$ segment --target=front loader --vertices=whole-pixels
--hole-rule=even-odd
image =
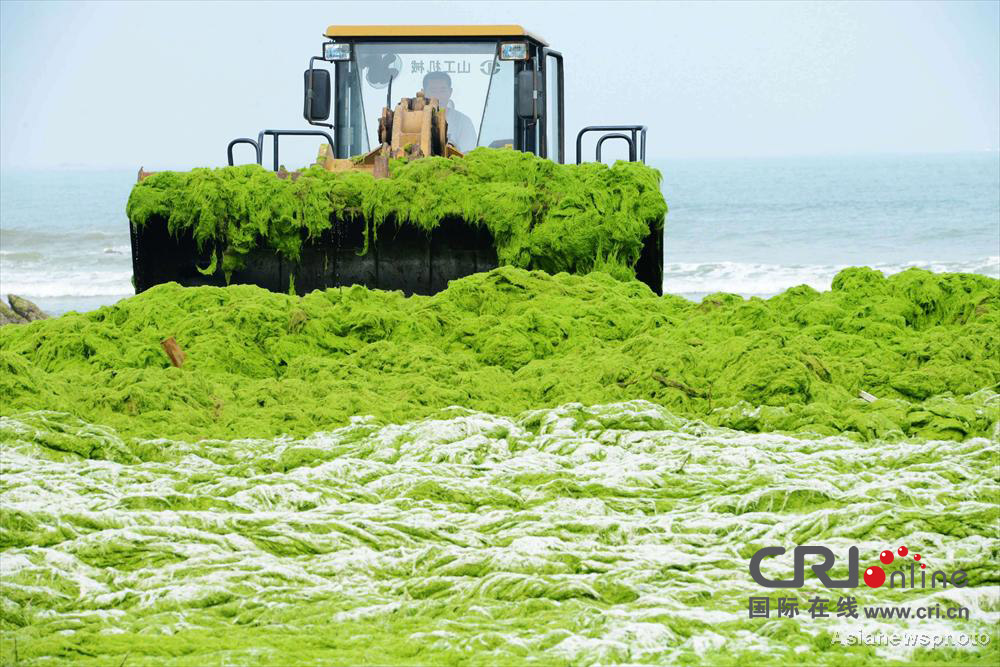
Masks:
[[[316,129],[263,129],[256,138],[242,137],[228,143],[228,165],[234,166],[237,152],[250,148],[253,163],[270,167],[278,179],[295,179],[301,174],[284,170],[279,157],[281,139],[305,135],[323,140],[314,166],[333,172],[367,172],[375,179],[393,178],[392,165],[433,157],[458,160],[475,148],[521,151],[563,165],[565,152],[563,56],[536,36],[515,25],[480,26],[329,26],[321,55],[312,57],[304,74],[304,119]],[[162,211],[141,221],[130,215],[135,289],[139,292],[169,280],[186,285],[254,284],[273,290],[303,293],[316,289],[357,284],[373,288],[401,290],[408,294],[433,294],[445,288],[451,279],[494,268],[500,263],[496,239],[488,227],[457,215],[448,216],[432,229],[397,224],[389,234],[360,215],[343,216],[320,233],[303,233],[300,252],[290,257],[265,246],[244,252],[239,263],[228,267],[213,258],[219,247],[204,242],[194,230],[171,224],[172,211]],[[576,162],[580,165],[585,135],[596,133],[596,158],[600,163],[603,144],[610,140],[626,142],[630,161],[645,163],[645,125],[609,125],[584,127],[576,136]],[[635,276],[658,294],[662,293],[663,240],[661,219],[651,221],[633,266]],[[139,171],[140,185],[152,172]]]

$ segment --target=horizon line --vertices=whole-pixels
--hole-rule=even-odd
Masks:
[[[819,158],[858,158],[891,157],[947,156],[970,155],[1000,155],[1000,147],[987,149],[963,149],[936,151],[888,151],[767,154],[680,154],[669,156],[655,156],[647,158],[646,163],[673,160],[753,160]],[[119,164],[83,164],[62,163],[46,165],[0,165],[0,171],[115,171],[138,170],[146,165],[134,166],[127,166]],[[155,169],[173,171],[186,170],[206,166],[193,164],[182,167],[168,165]]]

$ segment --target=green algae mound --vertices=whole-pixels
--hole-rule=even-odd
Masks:
[[[717,293],[696,304],[677,297],[657,297],[638,281],[621,282],[603,273],[578,276],[504,267],[454,281],[441,293],[427,297],[353,287],[329,289],[298,297],[247,286],[185,288],[169,283],[96,311],[0,329],[0,411],[6,415],[38,410],[58,411],[115,429],[124,436],[188,439],[302,435],[342,425],[359,414],[397,423],[425,417],[453,405],[505,415],[575,402],[589,405],[645,398],[681,416],[745,431],[848,435],[860,439],[996,437],[1000,372],[998,280],[972,274],[937,274],[915,269],[888,277],[867,268],[846,269],[823,294],[803,285],[764,301]],[[156,453],[111,451],[97,433],[88,438],[66,436],[57,448],[99,458],[148,457]],[[183,368],[172,367],[159,342],[172,335],[188,356]],[[870,403],[858,397],[862,390],[878,398]]]
[[[312,238],[347,219],[361,219],[376,230],[385,223],[409,224],[429,232],[447,218],[487,227],[493,236],[500,264],[556,272],[587,273],[596,268],[623,278],[632,277],[645,237],[662,229],[667,208],[659,187],[661,176],[657,170],[637,163],[562,165],[519,151],[479,148],[460,158],[433,157],[410,162],[394,160],[390,178],[376,180],[367,172],[330,172],[315,166],[284,179],[257,165],[156,173],[134,186],[125,210],[132,223],[142,226],[154,218],[166,220],[169,231],[176,235],[189,230],[201,248],[215,244],[223,249],[223,270],[228,272],[242,265],[244,256],[257,247],[270,247],[292,262],[299,258],[303,238]]]
[[[662,406],[633,401],[601,406],[569,405],[510,418],[459,409],[445,418],[382,426],[369,419],[305,438],[172,441],[169,460],[119,463],[65,455],[55,435],[87,426],[52,414],[0,419],[0,663],[12,665],[90,665],[98,667],[253,665],[787,665],[892,665],[917,663],[995,665],[1000,661],[995,637],[999,566],[997,452],[985,439],[866,444],[835,436],[820,440],[735,432],[677,418]],[[846,577],[846,551],[857,546],[862,568],[878,563],[881,550],[906,544],[932,570],[968,572],[968,587],[827,589],[809,572],[802,588],[771,592],[771,618],[747,618],[748,598],[769,595],[749,577],[747,562],[757,547],[805,543],[826,545],[838,556],[832,577]],[[846,645],[848,635],[864,632],[994,634],[994,642],[939,647]],[[866,612],[883,606],[968,608],[967,619],[927,621],[867,618]],[[856,600],[860,618],[836,618],[840,594]],[[802,609],[795,617],[776,618],[777,599],[793,598]],[[104,429],[91,427],[92,438],[113,450],[127,445]],[[809,600],[826,599],[830,618],[813,618]],[[773,574],[792,572],[790,556],[777,564]],[[884,569],[906,571],[902,557]]]

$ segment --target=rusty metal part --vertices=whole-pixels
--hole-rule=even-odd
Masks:
[[[426,98],[422,90],[412,98],[402,98],[393,110],[384,107],[378,121],[378,132],[379,146],[360,158],[337,159],[331,155],[328,145],[321,145],[317,162],[329,171],[363,170],[372,172],[376,178],[388,177],[388,158],[418,159],[422,157],[437,156],[449,157],[463,154],[447,141],[447,123],[445,110],[441,109],[437,98]]]
[[[373,164],[373,177],[376,179],[389,178],[389,165],[388,156],[383,154],[375,157]]]

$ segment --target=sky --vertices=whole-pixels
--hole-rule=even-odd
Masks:
[[[568,160],[577,129],[587,124],[648,124],[650,159],[991,151],[1000,149],[1000,2],[689,3],[517,2],[268,2],[74,3],[0,1],[0,169],[55,167],[177,169],[224,164],[227,141],[267,128],[306,128],[302,115],[302,74],[310,56],[318,54],[325,28],[332,23],[519,23],[565,54]],[[316,156],[312,139],[282,148],[282,161],[292,166]]]

